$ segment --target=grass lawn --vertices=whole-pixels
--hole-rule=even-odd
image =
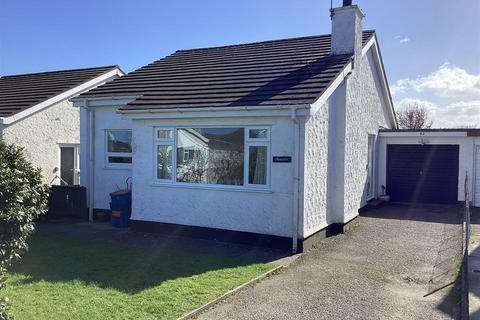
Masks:
[[[270,264],[247,264],[243,262],[217,256],[197,255],[178,252],[169,252],[146,248],[120,245],[61,237],[35,235],[30,241],[30,251],[10,270],[6,290],[2,295],[8,295],[12,304],[12,312],[17,320],[34,319],[174,319],[194,309],[245,282],[273,268]]]

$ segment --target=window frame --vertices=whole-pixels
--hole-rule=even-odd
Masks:
[[[156,181],[166,183],[171,183],[175,182],[176,178],[176,138],[175,140],[176,129],[168,127],[157,127],[154,131],[154,176]],[[158,178],[158,146],[168,146],[172,147],[172,173],[170,179],[164,179]],[[163,130],[167,130],[172,131],[172,138],[158,138],[158,132]]]
[[[245,127],[245,140],[244,163],[244,186],[257,189],[258,188],[262,189],[266,188],[270,186],[270,169],[271,165],[270,156],[270,131],[271,131],[269,127]],[[267,146],[267,153],[266,160],[267,158],[266,177],[266,184],[249,184],[249,173],[250,163],[249,159],[250,151],[250,147],[254,147],[257,146]],[[267,129],[267,138],[250,138],[250,130],[260,130]]]
[[[271,126],[219,125],[214,126],[208,125],[189,125],[191,126],[154,127],[154,143],[153,150],[154,166],[153,175],[155,184],[192,187],[196,188],[215,189],[245,189],[270,190],[271,160]],[[243,159],[244,163],[243,174],[243,185],[232,185],[205,183],[183,182],[177,181],[177,146],[178,129],[196,129],[199,128],[240,128],[244,129],[244,155]],[[266,184],[262,185],[249,183],[249,150],[250,146],[265,146],[267,150]],[[165,145],[172,146],[173,153],[172,158],[172,179],[159,179],[157,174],[158,162],[157,156],[158,149],[158,145]],[[250,129],[267,129],[267,138],[249,138]],[[158,133],[161,130],[172,130],[173,134],[173,138],[165,139],[158,139]]]
[[[105,166],[108,168],[131,168],[133,163],[133,143],[132,141],[131,146],[132,152],[129,153],[125,152],[113,152],[109,151],[108,146],[109,139],[108,136],[109,132],[126,132],[124,131],[130,132],[132,138],[133,140],[133,134],[132,129],[105,129]],[[132,161],[129,163],[120,163],[110,162],[109,159],[111,157],[126,157],[131,159]]]
[[[247,132],[245,137],[245,141],[266,142],[269,142],[270,140],[270,128],[268,127],[243,127],[245,128]],[[250,130],[267,130],[267,137],[265,138],[250,138],[250,134],[249,136]]]

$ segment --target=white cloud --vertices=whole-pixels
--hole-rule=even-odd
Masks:
[[[459,98],[476,99],[480,98],[480,74],[470,74],[464,69],[454,66],[447,62],[442,65],[435,71],[425,76],[420,76],[414,79],[407,78],[398,80],[395,84],[391,86],[391,91],[393,95],[411,92],[422,93],[428,93],[436,95],[441,98]]]
[[[397,35],[399,36],[396,36],[393,38],[399,41],[399,43],[406,43],[411,41],[412,40],[408,37],[404,36]]]
[[[395,96],[399,94],[404,93],[408,90],[411,85],[411,83],[410,85],[411,80],[407,78],[405,79],[401,79],[396,81],[395,84],[391,85],[390,87],[390,91],[393,96]]]
[[[410,105],[417,103],[420,105],[425,107],[428,111],[429,117],[433,122],[433,128],[457,128],[461,127],[480,128],[480,100],[460,101],[445,105],[439,105],[427,100],[424,100],[416,98],[404,98],[395,105],[397,111],[401,110]]]

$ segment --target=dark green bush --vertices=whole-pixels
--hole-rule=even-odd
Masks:
[[[34,229],[34,222],[37,217],[45,212],[47,208],[48,187],[43,184],[40,170],[34,167],[24,156],[23,149],[0,141],[0,291],[5,285],[5,278],[7,269],[15,259],[19,259],[21,255],[27,248],[27,239]],[[8,301],[6,297],[0,300],[0,320],[11,319],[8,310]]]

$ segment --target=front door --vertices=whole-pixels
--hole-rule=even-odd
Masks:
[[[77,146],[60,146],[60,185],[73,185],[78,184],[77,151]]]

